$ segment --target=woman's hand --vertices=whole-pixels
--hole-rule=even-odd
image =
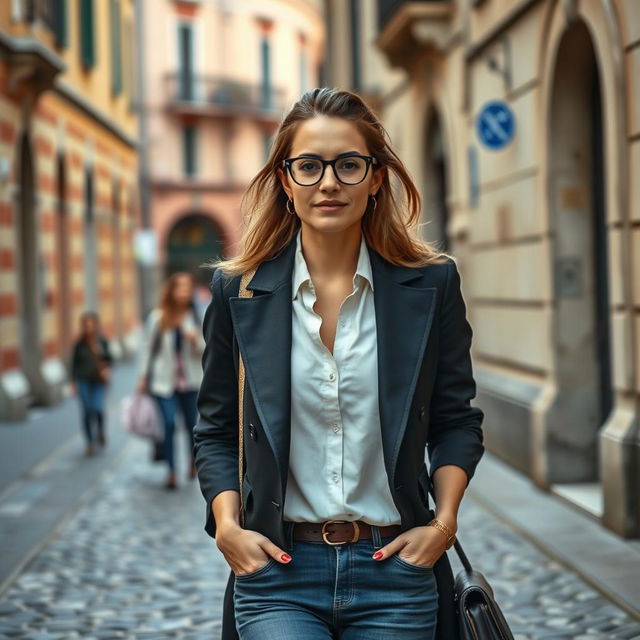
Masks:
[[[138,394],[146,393],[147,389],[147,381],[146,376],[142,376],[139,380],[137,385],[136,390]]]
[[[396,553],[401,558],[412,564],[431,568],[446,550],[447,536],[433,526],[419,526],[408,530],[399,535],[392,541],[377,551],[373,556],[373,560],[382,561]],[[450,520],[445,523],[455,532],[456,528],[455,523]]]
[[[217,528],[216,543],[235,575],[239,575],[256,571],[266,564],[270,557],[282,564],[287,564],[291,561],[291,557],[266,537],[255,531],[243,529],[238,524],[232,524]]]

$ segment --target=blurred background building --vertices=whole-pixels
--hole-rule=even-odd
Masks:
[[[66,377],[65,363],[82,311],[98,310],[115,354],[120,355],[132,347],[130,339],[139,321],[136,271],[132,248],[132,236],[137,223],[137,123],[134,109],[133,7],[131,0],[3,0],[0,9],[0,419],[23,418],[30,404],[50,404],[59,400]]]
[[[139,0],[143,36],[140,41],[140,59],[144,61],[142,84],[144,93],[143,104],[142,162],[143,212],[155,234],[161,278],[177,270],[194,271],[205,286],[211,281],[211,270],[197,268],[202,263],[234,252],[242,230],[240,207],[241,193],[266,160],[273,135],[286,109],[306,90],[318,84],[324,46],[323,3],[319,0],[230,1]]]
[[[355,88],[377,106],[396,146],[423,191],[425,236],[454,252],[462,269],[465,293],[474,330],[474,370],[478,385],[478,403],[485,411],[487,448],[546,488],[582,507],[621,535],[640,536],[640,191],[640,3],[635,0],[498,0],[402,1],[330,0],[328,7],[328,82]]]

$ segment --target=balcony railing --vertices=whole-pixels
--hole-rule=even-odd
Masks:
[[[279,118],[285,108],[284,91],[271,86],[245,83],[225,78],[173,73],[167,76],[167,97],[170,105],[174,110],[196,111],[215,115],[230,116],[244,114],[270,118]]]
[[[403,5],[412,4],[448,3],[449,0],[378,0],[378,23],[379,31],[382,31],[386,25]]]

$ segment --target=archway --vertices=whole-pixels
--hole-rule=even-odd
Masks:
[[[98,281],[97,262],[98,258],[97,253],[98,247],[96,233],[95,204],[95,195],[93,169],[91,165],[87,165],[85,169],[84,198],[84,261],[85,283],[85,309],[98,312],[99,310],[98,299]]]
[[[70,353],[73,332],[71,310],[72,306],[70,276],[70,234],[67,201],[67,184],[65,159],[63,153],[58,153],[56,160],[57,223],[56,228],[56,244],[58,279],[58,312],[60,351],[63,357]]]
[[[33,160],[30,135],[26,132],[21,136],[20,147],[20,175],[19,179],[20,189],[18,202],[19,220],[19,241],[18,245],[19,261],[19,294],[21,306],[19,311],[21,347],[21,365],[31,387],[33,402],[47,402],[47,396],[45,386],[40,371],[42,358],[40,320],[44,311],[42,296],[41,275],[42,266],[38,247],[35,205]]]
[[[447,200],[448,186],[447,166],[448,162],[444,128],[439,114],[433,106],[428,112],[425,131],[426,131],[424,169],[424,195],[422,227],[422,234],[425,239],[436,244],[440,250],[449,251],[451,244],[447,233],[449,217]]]
[[[577,19],[564,33],[556,54],[550,106],[549,167],[549,194],[554,282],[553,344],[557,392],[547,417],[548,478],[550,483],[580,483],[565,490],[584,494],[583,504],[596,514],[602,509],[598,469],[598,433],[613,408],[613,389],[611,371],[607,242],[608,238],[604,170],[604,141],[601,78],[590,32],[583,21]]]
[[[224,238],[210,217],[200,214],[188,214],[180,219],[172,228],[168,236],[166,256],[166,276],[178,271],[185,271],[193,273],[199,283],[208,286],[211,280],[211,270],[200,266],[221,257],[224,247]]]

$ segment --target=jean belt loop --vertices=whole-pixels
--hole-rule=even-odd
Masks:
[[[383,546],[380,532],[379,527],[375,525],[371,525],[372,537],[372,543],[375,550],[379,549]]]
[[[294,522],[290,521],[285,521],[285,538],[287,542],[287,551],[292,552],[293,548],[294,540],[293,542],[294,526]]]

